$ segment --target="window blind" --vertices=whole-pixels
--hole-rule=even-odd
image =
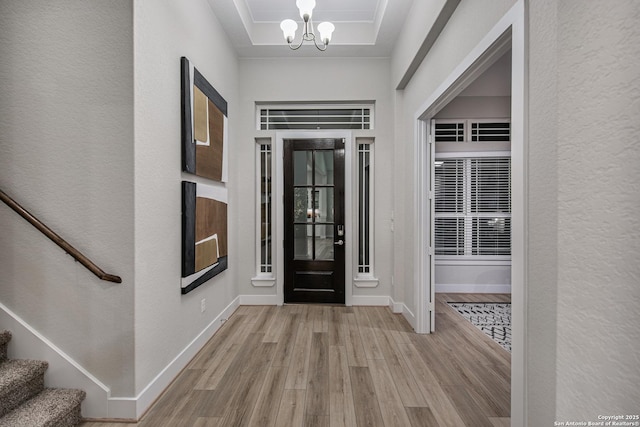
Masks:
[[[511,218],[510,157],[495,158],[472,158],[443,159],[436,162],[435,175],[435,255],[471,255],[486,256],[511,254]]]

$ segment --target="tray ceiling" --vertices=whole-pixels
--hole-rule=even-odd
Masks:
[[[301,21],[294,0],[207,0],[229,37],[240,57],[325,56],[353,56],[386,57],[391,55],[392,48],[406,18],[413,0],[317,0],[313,15],[314,25],[326,20],[334,23],[336,27],[329,50],[323,53],[316,50],[314,46],[303,46],[299,51],[293,52],[287,47],[279,27],[280,21],[287,18],[295,19],[301,26]],[[296,40],[300,39],[301,27],[296,34]]]

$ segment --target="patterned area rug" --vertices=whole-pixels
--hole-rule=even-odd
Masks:
[[[511,303],[471,303],[449,302],[448,304],[457,311],[465,318],[508,351],[511,352]]]

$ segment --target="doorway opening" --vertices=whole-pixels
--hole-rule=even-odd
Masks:
[[[433,193],[435,150],[433,136],[435,132],[433,120],[438,113],[507,52],[511,50],[511,103],[510,107],[511,131],[511,268],[510,274],[512,311],[511,394],[511,418],[513,425],[525,424],[525,397],[526,381],[525,372],[526,360],[525,347],[526,229],[526,167],[525,156],[526,150],[525,123],[526,101],[525,8],[524,1],[519,1],[494,27],[469,54],[443,83],[426,100],[415,115],[417,129],[415,142],[416,178],[415,184],[416,198],[415,226],[419,237],[416,241],[414,280],[416,284],[415,291],[416,309],[415,328],[417,333],[428,333],[436,330],[435,315],[435,246],[434,237],[435,210]]]

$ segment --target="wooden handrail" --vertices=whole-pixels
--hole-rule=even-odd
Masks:
[[[11,208],[41,232],[89,270],[95,275],[102,280],[117,283],[121,283],[122,279],[118,276],[106,273],[94,263],[74,247],[63,239],[43,223],[5,193],[0,189],[0,199]]]

